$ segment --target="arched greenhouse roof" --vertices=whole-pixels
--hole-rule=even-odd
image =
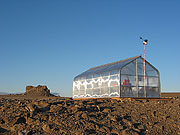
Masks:
[[[75,80],[80,77],[88,76],[89,75],[102,73],[108,71],[119,69],[121,69],[128,64],[138,58],[142,58],[143,59],[140,54],[139,56],[133,57],[126,59],[125,59],[115,62],[103,65],[91,68],[88,70],[75,77],[74,80]]]

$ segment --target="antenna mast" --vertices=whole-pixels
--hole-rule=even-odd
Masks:
[[[146,97],[146,73],[145,70],[146,72],[145,59],[145,47],[148,43],[148,40],[146,39],[144,40],[141,36],[140,39],[143,40],[144,50],[144,65],[143,63],[144,67],[144,97]]]

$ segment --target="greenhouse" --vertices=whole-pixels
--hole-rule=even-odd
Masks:
[[[147,98],[145,97],[154,98],[159,98],[160,96],[160,75],[158,70],[152,65],[149,62],[145,61],[144,63],[144,59],[140,56],[130,58],[111,63],[92,68],[82,73],[74,78],[73,83],[73,98],[93,98],[114,97],[140,97]]]

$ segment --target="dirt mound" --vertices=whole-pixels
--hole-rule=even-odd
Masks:
[[[37,87],[31,86],[26,86],[26,93],[25,91],[24,95],[31,96],[49,96],[47,97],[52,96],[53,96],[50,92],[50,90],[46,87],[48,86],[44,86],[38,85]]]
[[[170,135],[168,134],[178,135],[180,132],[180,101],[177,97],[169,101],[161,101],[145,100],[132,100],[132,101],[125,99],[120,100],[110,99],[100,99],[78,100],[74,100],[71,98],[53,97],[34,99],[20,99],[17,97],[16,99],[12,99],[0,96],[0,134],[45,134],[62,135],[60,134],[69,135],[112,135]]]

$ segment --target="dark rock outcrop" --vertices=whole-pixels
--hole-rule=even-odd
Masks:
[[[49,96],[47,97],[51,96],[55,96],[51,94],[49,88],[48,90],[47,86],[43,86],[39,85],[37,87],[31,86],[26,86],[26,93],[25,91],[24,95],[35,96]]]

